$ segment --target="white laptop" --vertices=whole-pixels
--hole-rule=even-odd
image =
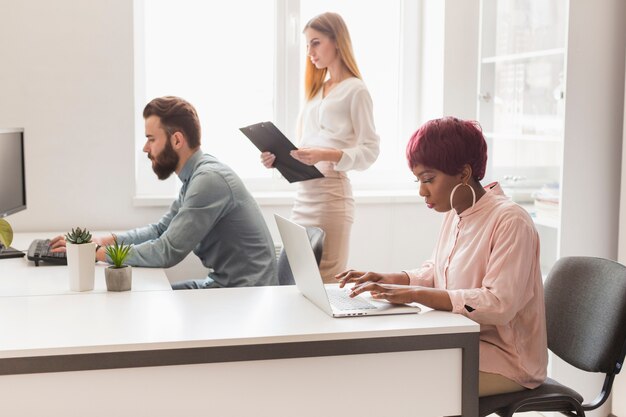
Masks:
[[[379,301],[366,294],[362,294],[354,298],[349,297],[349,289],[345,288],[341,289],[336,285],[330,284],[324,285],[307,232],[305,228],[275,213],[275,218],[287,256],[298,290],[308,299],[332,317],[343,317],[394,314],[400,314],[419,313],[420,307],[412,305],[396,305],[383,301]]]

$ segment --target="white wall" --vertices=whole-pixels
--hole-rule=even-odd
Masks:
[[[445,22],[444,51],[443,116],[453,116],[464,119],[475,119],[477,115],[479,36],[479,2],[475,0],[471,1],[465,0],[447,0],[445,8]]]
[[[137,209],[131,206],[134,189],[133,138],[134,126],[132,1],[27,0],[23,1],[0,0],[0,126],[23,127],[25,131],[27,190],[27,210],[9,218],[16,231],[57,230],[81,225],[96,229],[124,228],[156,217],[163,210]]]
[[[622,168],[621,177],[620,211],[619,220],[619,232],[618,261],[623,264],[626,264],[626,170]],[[626,374],[622,372],[616,378],[614,385],[612,399],[612,413],[616,416],[621,417],[626,416]],[[626,166],[626,146],[623,145],[626,143],[626,105],[624,105],[624,124],[622,144],[622,167]],[[626,87],[625,85],[624,100],[626,104]],[[626,81],[626,73],[625,78]]]
[[[477,114],[479,23],[479,0],[447,0],[443,2],[439,0],[423,0],[422,5],[422,15],[428,17],[424,19],[421,34],[423,41],[423,51],[420,71],[422,75],[421,96],[421,112],[424,120],[446,116],[453,116],[466,119],[475,119]]]

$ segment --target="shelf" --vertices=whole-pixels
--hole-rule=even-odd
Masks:
[[[536,207],[532,204],[519,204],[529,213],[536,225],[543,226],[555,229],[558,229],[560,226],[560,221],[558,215],[554,216],[547,216],[540,213],[538,215]]]
[[[550,217],[541,216],[537,216],[536,213],[532,212],[530,213],[536,225],[543,226],[554,229],[558,229],[560,225],[559,219]]]
[[[520,61],[529,60],[537,58],[552,57],[564,56],[565,48],[556,48],[554,49],[549,49],[545,50],[521,53],[510,54],[504,55],[499,55],[487,57],[482,58],[481,63],[486,64]]]

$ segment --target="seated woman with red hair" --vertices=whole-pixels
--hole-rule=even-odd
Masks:
[[[449,117],[427,122],[411,137],[406,152],[409,165],[420,185],[419,192],[430,209],[446,214],[432,259],[423,263],[420,268],[396,273],[380,273],[349,270],[336,276],[342,287],[350,282],[355,283],[352,296],[368,291],[376,298],[396,303],[416,302],[432,308],[465,315],[480,324],[479,396],[485,396],[537,387],[546,379],[547,343],[542,278],[540,270],[539,238],[532,219],[526,211],[506,197],[497,182],[483,187],[480,183],[486,171],[487,146],[478,123]]]

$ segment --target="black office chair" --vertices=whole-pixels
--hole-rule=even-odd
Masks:
[[[284,247],[281,251],[277,263],[279,285],[291,285],[296,284],[288,261],[286,252],[285,252]],[[325,232],[320,228],[312,226],[307,226],[306,230],[310,240],[318,266],[321,261],[323,249],[323,244],[325,236]]]
[[[545,294],[548,346],[552,352],[576,368],[589,372],[599,372],[607,374],[601,392],[592,402],[583,404],[583,399],[580,394],[550,378],[537,388],[514,393],[483,397],[479,399],[480,417],[495,413],[500,416],[512,416],[515,412],[538,411],[552,411],[571,416],[584,416],[586,411],[594,410],[602,405],[609,396],[615,376],[621,370],[626,351],[626,266],[606,259],[590,257],[566,257],[557,261],[547,277],[545,284]]]

